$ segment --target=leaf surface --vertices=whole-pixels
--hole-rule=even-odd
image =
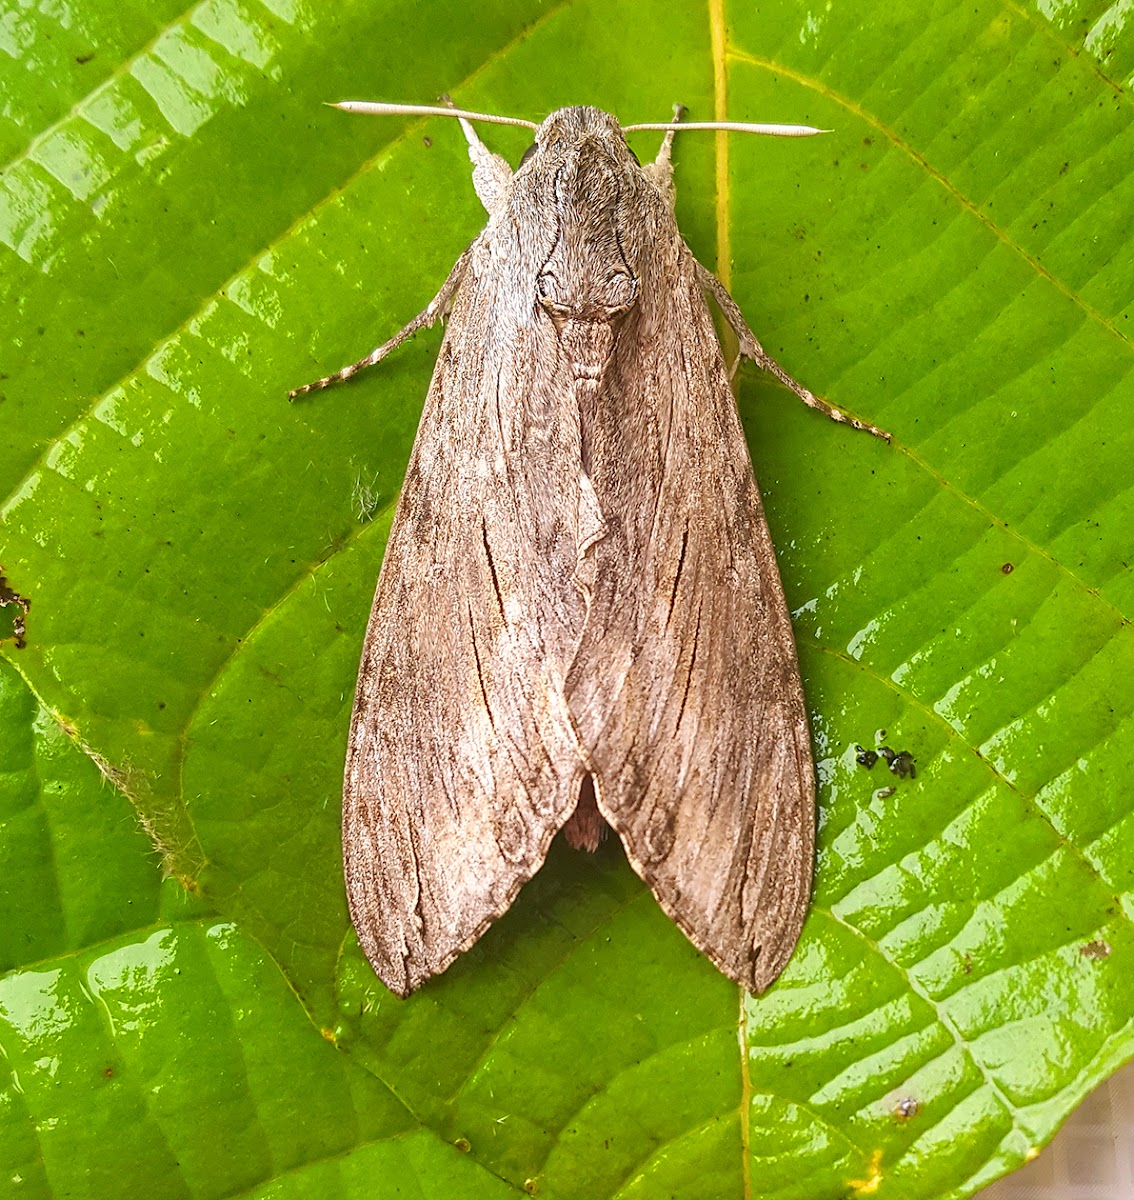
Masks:
[[[831,6],[605,3],[389,4],[130,3],[10,10],[0,27],[0,214],[0,507],[4,576],[30,602],[27,648],[5,647],[0,785],[0,1174],[19,1195],[722,1197],[962,1197],[1029,1157],[1087,1091],[1131,1054],[1134,859],[1131,517],[1131,120],[1134,43],[1119,5]],[[663,119],[679,99],[692,114],[822,125],[827,137],[788,142],[687,134],[676,143],[679,223],[698,256],[721,272],[766,348],[819,395],[894,432],[891,447],[826,422],[747,366],[736,387],[795,619],[821,778],[816,900],[796,958],[764,997],[742,997],[665,919],[613,844],[589,858],[560,849],[481,944],[405,1003],[386,994],[361,958],[345,913],[338,832],[341,760],[364,621],[440,334],[424,335],[352,386],[288,406],[287,390],[365,353],[423,308],[483,219],[454,122],[350,118],[320,105],[343,97],[426,101],[445,91],[463,105],[537,119],[562,103],[594,102],[629,122]],[[916,779],[856,765],[857,744],[913,753]],[[528,135],[492,127],[484,136],[515,163]]]

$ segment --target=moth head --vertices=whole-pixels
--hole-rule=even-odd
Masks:
[[[722,122],[682,123],[679,105],[671,122],[621,126],[613,116],[591,106],[558,109],[538,125],[524,118],[471,112],[457,108],[343,100],[333,107],[353,112],[447,116],[462,121],[474,167],[474,186],[491,216],[518,238],[524,256],[536,259],[530,274],[534,305],[548,314],[562,334],[564,324],[605,325],[611,331],[638,301],[642,273],[659,267],[665,246],[677,235],[672,213],[670,145],[676,130],[710,129],[806,137],[822,131],[813,127]],[[536,138],[513,173],[503,158],[488,151],[472,128],[473,121],[530,127]],[[657,159],[644,168],[625,140],[625,131],[660,130],[667,134]],[[598,340],[611,345],[612,335]]]
[[[616,118],[602,110],[589,106],[574,106],[557,110],[548,115],[536,130],[533,142],[521,159],[519,166],[524,166],[539,153],[545,158],[557,159],[570,152],[584,142],[592,142],[605,145],[609,152],[640,167],[640,162],[627,143],[621,126]]]

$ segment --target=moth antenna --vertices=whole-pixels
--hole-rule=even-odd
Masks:
[[[716,130],[732,132],[740,132],[789,137],[803,137],[832,132],[833,131],[804,125],[791,125],[729,122],[699,122],[671,123],[646,123],[623,126],[623,132],[627,133],[637,131],[663,131],[667,132]]]
[[[523,119],[468,111],[450,107],[413,105],[349,100],[328,105],[343,111],[371,115],[410,115],[455,117],[462,120],[520,126],[535,130],[539,128],[537,123]]]

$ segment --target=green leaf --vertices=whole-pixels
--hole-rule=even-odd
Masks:
[[[12,7],[0,17],[0,509],[4,576],[30,604],[26,641],[0,670],[0,1175],[13,1195],[698,1197],[962,1197],[1033,1154],[1086,1091],[1133,1053],[1134,804],[1132,796],[1131,365],[1132,38],[1119,7],[1082,3],[920,8],[841,1],[808,15],[789,3],[698,7],[624,0],[462,5],[209,0],[189,9],[134,0],[112,6]],[[440,333],[423,336],[351,387],[288,406],[286,391],[366,352],[424,307],[483,220],[455,123],[348,117],[320,103],[350,97],[426,102],[443,91],[469,106],[535,118],[564,103],[595,102],[627,122],[663,119],[678,99],[696,116],[816,123],[833,133],[792,143],[688,134],[677,141],[678,219],[696,254],[718,267],[765,346],[817,394],[894,432],[890,447],[825,421],[748,367],[736,389],[796,625],[820,771],[820,845],[814,909],[788,972],[764,997],[742,997],[662,915],[613,843],[588,858],[560,847],[480,944],[406,1002],[387,995],[359,954],[342,897],[338,825],[342,754],[363,625]],[[857,766],[855,746],[885,744],[916,756],[914,780]],[[488,141],[516,162],[528,135],[494,127]]]
[[[422,1196],[509,1195],[511,1190],[420,1125],[389,1088],[318,1035],[276,964],[253,939],[173,879],[161,884],[159,861],[124,795],[104,782],[96,766],[35,701],[9,665],[0,663],[0,713],[6,733],[0,785],[4,864],[0,920],[5,939],[0,995],[0,1045],[4,1059],[0,1128],[0,1171],[11,1196],[403,1195],[402,1185],[416,1179]]]

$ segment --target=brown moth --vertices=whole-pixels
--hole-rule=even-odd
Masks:
[[[367,957],[386,987],[404,997],[475,942],[539,867],[560,828],[573,846],[595,849],[605,824],[617,831],[632,866],[687,937],[728,976],[757,993],[777,978],[796,944],[809,901],[814,855],[815,783],[808,724],[789,615],[725,364],[704,296],[710,293],[739,339],[740,351],[828,416],[886,436],[830,407],[789,377],[761,348],[726,289],[693,256],[675,224],[671,156],[674,125],[634,126],[668,131],[656,160],[641,166],[614,117],[590,106],[561,109],[539,124],[447,110],[346,102],[348,111],[437,112],[460,117],[469,143],[474,186],[490,217],[426,309],[370,356],[292,395],[348,378],[444,315],[450,316],[392,528],[364,644],[346,761],[343,824],[346,885],[354,924]],[[479,141],[469,118],[532,125],[536,139],[515,171]],[[809,127],[712,125],[763,132],[814,133]]]

